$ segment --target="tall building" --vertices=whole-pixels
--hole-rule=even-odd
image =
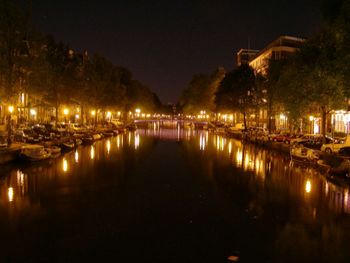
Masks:
[[[305,41],[306,39],[289,36],[280,36],[269,44],[262,50],[252,59],[249,61],[249,65],[259,74],[266,75],[270,59],[271,60],[280,60],[288,58],[292,54],[299,50]]]
[[[236,59],[237,63],[237,67],[241,66],[243,64],[248,64],[259,52],[259,50],[247,49],[241,49],[237,52],[237,57]]]

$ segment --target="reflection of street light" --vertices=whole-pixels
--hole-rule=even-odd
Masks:
[[[307,180],[305,187],[305,189],[306,193],[310,193],[312,188],[312,185],[310,180]]]

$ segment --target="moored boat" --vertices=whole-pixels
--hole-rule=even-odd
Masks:
[[[103,136],[106,137],[110,137],[114,136],[114,133],[112,132],[103,132]]]
[[[92,137],[94,141],[100,140],[102,138],[101,134],[93,134]]]
[[[293,146],[290,150],[290,156],[292,161],[307,162],[311,163],[315,163],[319,158],[319,157],[315,151],[307,148],[302,145],[295,145],[297,146]]]
[[[23,146],[20,153],[20,157],[25,160],[32,161],[40,161],[48,159],[51,157],[51,153],[47,150],[41,145],[25,145],[27,146]]]
[[[89,145],[93,144],[95,140],[94,140],[93,136],[89,135],[85,136],[82,138],[82,143],[85,145]]]
[[[59,146],[61,146],[61,150],[64,151],[70,151],[74,149],[75,145],[75,144],[73,140],[69,140],[69,141],[64,142]]]

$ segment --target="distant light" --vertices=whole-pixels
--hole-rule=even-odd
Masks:
[[[65,108],[63,111],[64,115],[68,115],[69,113],[69,109]]]
[[[9,113],[11,113],[12,114],[14,110],[14,106],[10,105],[8,108]]]
[[[121,114],[120,110],[119,112],[118,110],[117,115],[120,116]]]
[[[111,118],[112,114],[109,110],[106,115],[106,116],[108,119]]]
[[[138,107],[135,111],[135,112],[139,114],[141,111]]]
[[[310,121],[313,121],[314,120],[314,116],[311,115],[309,118]]]
[[[92,116],[95,116],[96,115],[96,111],[94,110],[92,110],[91,113]]]
[[[76,114],[75,117],[77,119],[79,119],[80,118],[79,114]]]
[[[35,109],[30,109],[30,114],[33,116],[35,116],[37,113]]]

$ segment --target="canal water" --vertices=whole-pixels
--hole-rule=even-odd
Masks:
[[[350,262],[350,204],[348,187],[335,185],[311,168],[290,166],[289,157],[206,132],[181,129],[162,129],[157,128],[140,130],[97,142],[92,146],[83,146],[54,160],[35,164],[17,163],[0,167],[0,262],[76,262],[87,261],[104,262],[111,258],[115,262],[228,262],[228,257],[233,256],[241,262]]]

